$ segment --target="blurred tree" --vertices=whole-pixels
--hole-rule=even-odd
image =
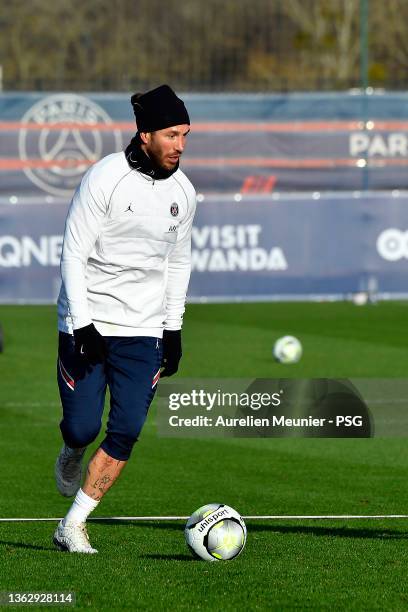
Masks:
[[[15,0],[0,4],[0,62],[3,66],[5,86],[10,89],[123,90],[144,90],[166,80],[180,90],[213,91],[271,91],[351,88],[359,85],[359,0],[208,0],[204,3],[200,0],[112,0]],[[405,24],[408,17],[408,0],[369,0],[370,76],[375,84],[405,85],[405,68],[408,52]]]
[[[407,0],[389,0],[386,4],[375,0],[370,6],[369,29],[372,33],[372,42],[370,46],[370,50],[372,61],[370,68],[371,81],[374,86],[401,87],[406,88],[406,69],[408,61],[408,40],[407,36],[408,4]]]
[[[298,29],[295,36],[295,44],[299,52],[299,69],[303,70],[312,64],[315,73],[319,74],[322,80],[332,83],[334,87],[349,87],[358,84],[360,45],[359,32],[359,0],[287,0],[283,5],[283,9]]]

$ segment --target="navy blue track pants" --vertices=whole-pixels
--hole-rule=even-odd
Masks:
[[[110,408],[106,436],[100,447],[109,455],[118,460],[127,460],[143,426],[159,380],[162,355],[162,340],[154,337],[104,337],[107,347],[106,363],[87,367],[86,362],[79,362],[74,350],[74,337],[60,331],[57,370],[58,382],[63,411],[63,417],[60,427],[65,443],[72,448],[80,448],[88,445],[98,436],[101,426],[107,385],[110,392]]]

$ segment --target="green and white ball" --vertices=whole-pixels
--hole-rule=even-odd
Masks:
[[[188,520],[185,529],[186,543],[195,557],[208,561],[231,560],[238,556],[245,546],[247,533],[245,523],[237,511],[225,504],[211,503],[201,507],[192,514]]]
[[[286,364],[290,364],[295,363],[299,361],[302,355],[302,346],[300,342],[297,338],[293,336],[288,335],[280,338],[275,342],[273,349],[273,355],[276,360],[281,363]]]

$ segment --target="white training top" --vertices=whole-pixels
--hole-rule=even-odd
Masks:
[[[145,336],[162,337],[163,329],[176,330],[181,329],[191,265],[191,232],[196,203],[195,189],[179,168],[171,177],[157,181],[129,167],[123,151],[103,158],[87,171],[73,197],[66,221],[61,260],[62,285],[58,300],[58,326],[60,331],[70,333],[93,322],[98,331],[103,335],[118,336]]]

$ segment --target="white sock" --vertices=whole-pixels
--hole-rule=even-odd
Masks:
[[[80,488],[77,493],[74,501],[70,509],[64,519],[62,524],[71,523],[84,523],[91,512],[96,508],[99,503],[99,500],[95,500],[90,497]]]

